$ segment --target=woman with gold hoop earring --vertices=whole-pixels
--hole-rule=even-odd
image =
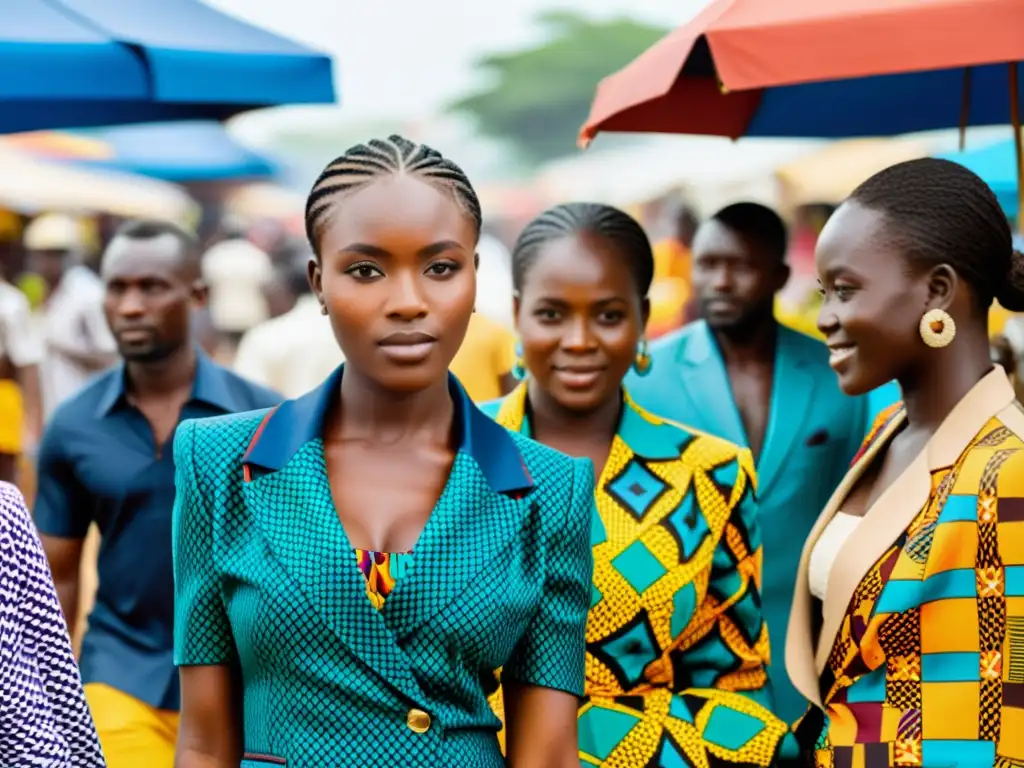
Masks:
[[[1003,369],[991,363],[987,312],[995,297],[1007,310],[1024,311],[1024,258],[1013,250],[1010,227],[991,190],[969,170],[948,161],[925,158],[895,165],[866,180],[833,215],[817,242],[816,263],[824,298],[818,322],[831,351],[830,362],[845,393],[856,396],[895,378],[903,401],[883,412],[807,540],[798,573],[786,649],[787,673],[812,706],[796,728],[806,765],[929,766],[985,766],[1023,764],[1024,758],[1024,561],[1024,415]]]
[[[523,383],[504,399],[482,407],[502,425],[570,455],[592,459],[595,470],[594,585],[588,621],[585,695],[578,710],[579,758],[586,766],[776,765],[788,726],[773,715],[768,672],[768,634],[760,609],[761,549],[754,494],[755,474],[750,451],[651,414],[634,403],[622,383],[630,369],[643,376],[652,368],[644,331],[649,311],[647,296],[654,269],[650,243],[640,225],[623,211],[601,204],[572,203],[553,207],[526,226],[513,251],[518,370]],[[491,698],[498,713],[502,712],[501,692]]]

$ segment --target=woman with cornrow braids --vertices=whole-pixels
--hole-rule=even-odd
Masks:
[[[458,166],[427,146],[396,136],[355,146],[327,166],[308,195],[306,224],[315,257],[309,265],[309,279],[347,362],[313,392],[267,411],[182,424],[175,438],[178,495],[174,520],[176,609],[175,656],[181,670],[182,706],[177,768],[400,766],[407,768],[578,768],[575,709],[584,691],[585,622],[591,595],[592,466],[503,429],[477,409],[448,369],[474,312],[476,256],[482,214],[474,188]],[[504,757],[496,737],[501,724],[487,704],[503,668],[508,748]]]

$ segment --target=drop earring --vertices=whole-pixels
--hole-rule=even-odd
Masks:
[[[523,350],[521,341],[516,340],[515,351],[516,358],[511,371],[511,374],[515,380],[520,381],[524,380],[528,376],[523,357]]]
[[[633,368],[636,374],[642,377],[647,375],[651,370],[653,366],[653,360],[649,352],[647,339],[643,338],[639,344],[637,353],[633,364]]]

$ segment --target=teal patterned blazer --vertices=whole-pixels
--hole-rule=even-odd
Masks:
[[[243,695],[245,768],[280,765],[298,768],[350,765],[498,768],[505,765],[496,738],[501,725],[486,701],[497,686],[494,669],[523,683],[584,694],[585,620],[591,596],[593,479],[590,461],[572,459],[498,426],[475,407],[454,377],[450,379],[458,451],[451,474],[415,549],[412,568],[399,579],[380,612],[369,602],[363,577],[332,502],[321,441],[324,417],[340,389],[341,367],[321,387],[276,409],[182,423],[174,442],[177,488],[173,536],[176,599],[175,662],[179,665],[230,665],[240,667]]]

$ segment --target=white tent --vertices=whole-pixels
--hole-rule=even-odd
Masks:
[[[55,210],[83,213],[107,213],[128,217],[146,217],[173,221],[180,224],[192,224],[198,214],[198,206],[182,188],[169,183],[134,174],[86,168],[36,158],[12,149],[0,146],[0,207],[28,214]]]
[[[624,207],[648,201],[678,189],[705,214],[738,199],[751,199],[773,205],[777,203],[777,190],[773,172],[778,166],[817,149],[824,142],[780,139],[743,139],[736,141],[720,137],[686,136],[669,136],[655,138],[633,147],[603,150],[594,149],[542,166],[536,177],[537,190],[546,197],[557,201],[590,200]]]

